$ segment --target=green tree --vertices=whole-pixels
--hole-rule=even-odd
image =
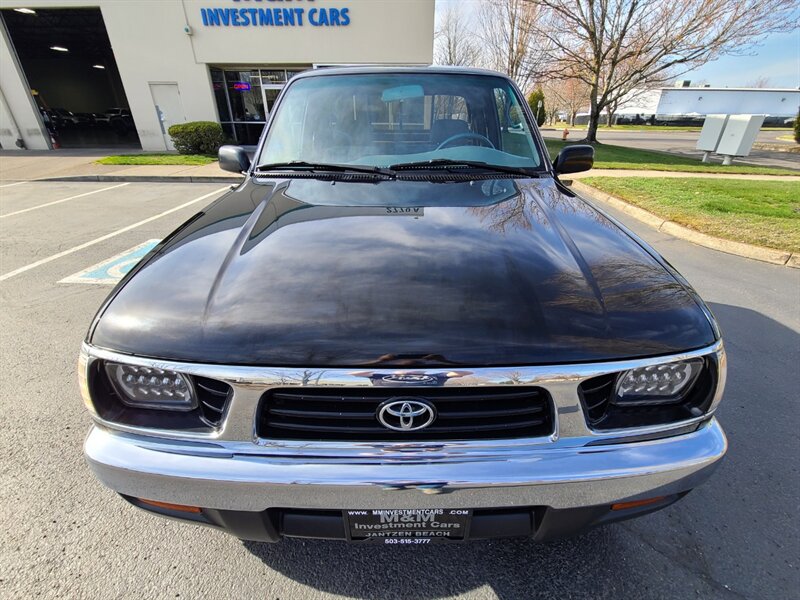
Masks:
[[[800,144],[800,108],[798,111],[798,115],[795,119],[794,124],[794,138],[797,143]]]
[[[546,116],[546,111],[544,101],[545,99],[543,91],[539,86],[528,95],[527,101],[536,119],[538,125],[541,126],[544,124]]]

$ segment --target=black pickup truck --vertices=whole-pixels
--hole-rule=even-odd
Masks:
[[[566,147],[551,163],[530,111],[513,82],[496,72],[447,68],[350,68],[317,70],[297,76],[284,89],[252,159],[241,147],[222,147],[220,166],[245,175],[245,181],[171,233],[117,285],[93,321],[80,355],[81,391],[95,421],[84,448],[95,476],[132,504],[154,513],[223,529],[244,539],[276,541],[282,536],[340,539],[358,543],[419,544],[519,535],[548,540],[669,506],[710,476],[727,449],[726,438],[714,415],[725,385],[726,362],[720,335],[711,313],[685,280],[652,249],[608,215],[561,184],[560,175],[592,168],[593,150],[587,146]]]

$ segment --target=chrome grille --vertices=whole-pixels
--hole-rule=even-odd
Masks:
[[[257,424],[258,437],[269,439],[324,441],[386,441],[504,439],[546,436],[553,432],[553,410],[549,394],[540,387],[453,387],[431,388],[404,387],[398,388],[273,388],[262,396]],[[434,406],[437,416],[429,427],[416,431],[395,431],[381,425],[376,416],[381,404],[396,398],[419,400]]]

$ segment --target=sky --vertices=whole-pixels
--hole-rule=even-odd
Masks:
[[[762,45],[753,49],[745,56],[724,56],[680,78],[697,81],[704,80],[714,87],[744,87],[761,77],[766,78],[770,87],[791,88],[800,88],[800,29],[790,33],[770,35]]]
[[[749,50],[745,56],[726,55],[678,78],[696,82],[702,81],[714,87],[746,87],[760,78],[766,78],[768,87],[797,89],[800,85],[800,29],[793,32],[770,35],[758,46]],[[448,3],[457,2],[472,9],[478,4],[478,0],[436,0],[437,13],[443,9]]]

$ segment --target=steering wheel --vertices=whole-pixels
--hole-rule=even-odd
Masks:
[[[472,132],[464,132],[449,137],[442,142],[437,146],[436,150],[442,149],[448,146],[452,142],[462,139],[475,139],[483,143],[481,145],[486,145],[493,149],[497,149],[488,137]]]
[[[340,129],[332,128],[330,130],[332,141],[333,141],[338,137],[340,141],[344,140],[346,146],[352,146],[352,136],[346,132]]]

